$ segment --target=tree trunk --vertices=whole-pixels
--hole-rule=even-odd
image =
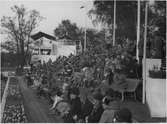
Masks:
[[[21,69],[22,71],[25,63],[25,56],[24,47],[24,43],[23,39],[20,39],[20,45],[21,49],[20,58],[21,64],[20,62]]]

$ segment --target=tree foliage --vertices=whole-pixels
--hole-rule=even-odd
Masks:
[[[55,36],[61,39],[62,38],[64,37],[62,36],[68,36],[66,37],[72,40],[80,40],[82,44],[82,46],[84,46],[85,34],[85,30],[84,28],[80,28],[74,23],[70,22],[70,20],[63,20],[59,25],[54,31]],[[88,46],[86,46],[88,50],[93,49],[91,48],[99,47],[100,43],[101,45],[103,41],[104,43],[104,31],[100,31],[100,32],[93,29],[87,28],[86,33],[86,40],[87,44],[86,45]]]
[[[66,36],[73,40],[77,40],[80,39],[81,32],[79,28],[77,27],[76,23],[71,23],[70,20],[63,20],[59,25],[54,31],[54,33],[56,37],[61,38],[65,36]]]
[[[25,64],[26,58],[30,51],[29,50],[29,46],[31,43],[30,36],[33,30],[37,27],[39,22],[40,22],[42,18],[39,13],[39,12],[35,10],[32,10],[28,11],[22,4],[20,7],[16,5],[11,8],[11,9],[14,14],[14,16],[3,16],[1,20],[1,25],[3,29],[3,33],[8,34],[8,43],[5,43],[4,46],[6,46],[6,44],[11,44],[14,46],[15,46],[20,62],[19,64],[22,66]],[[8,50],[9,50],[7,47],[5,48]]]
[[[117,37],[120,36],[127,37],[130,39],[134,40],[136,36],[135,31],[136,20],[137,6],[135,2],[136,1],[117,1],[116,4],[116,31]],[[103,1],[95,0],[94,3],[94,8],[89,11],[89,15],[93,20],[93,22],[94,24],[99,23],[99,22],[103,24],[107,24],[109,27],[110,25],[112,30],[113,28],[113,20],[114,14],[113,16],[114,10],[114,1]]]
[[[166,11],[166,1],[155,1],[154,5],[149,5],[148,14],[148,31],[147,44],[148,52],[149,54],[152,49],[160,49],[156,51],[159,52],[159,57],[160,55],[162,47],[163,46],[167,46],[163,44],[166,39]],[[117,43],[119,39],[129,38],[128,39],[135,41],[136,39],[137,16],[137,1],[116,1],[116,41]],[[95,0],[94,3],[94,7],[89,11],[89,15],[92,20],[93,24],[101,23],[105,25],[110,28],[110,32],[112,35],[113,25],[113,21],[114,5],[114,1],[109,1]],[[140,46],[139,45],[140,51],[140,56],[142,56],[143,52],[142,53],[143,43],[144,29],[145,9],[145,5],[146,1],[142,1],[141,4],[141,17],[140,19],[141,23],[141,27]],[[110,40],[112,41],[111,37]]]

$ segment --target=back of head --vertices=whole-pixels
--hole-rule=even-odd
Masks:
[[[99,101],[101,101],[103,99],[103,95],[99,92],[95,91],[93,94],[93,98]]]
[[[76,87],[70,89],[70,94],[73,94],[78,96],[80,93],[79,89]]]
[[[116,92],[111,88],[109,88],[105,93],[106,96],[111,96],[109,97],[115,98],[116,96]]]

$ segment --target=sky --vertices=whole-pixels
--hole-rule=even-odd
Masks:
[[[34,31],[36,32],[40,31],[53,35],[53,32],[56,27],[60,24],[62,20],[67,19],[69,19],[72,23],[76,23],[78,27],[81,27],[94,28],[98,29],[100,27],[94,27],[91,21],[91,20],[86,14],[93,6],[93,1],[89,0],[32,0],[21,0],[0,0],[0,18],[2,18],[2,16],[12,16],[12,14],[11,7],[15,5],[22,5],[22,4],[29,10],[35,9],[40,12],[40,15],[46,18],[40,23],[38,28]],[[1,35],[0,37],[2,42],[2,40],[5,36],[6,35]],[[86,8],[81,9],[80,6],[85,6]],[[85,17],[86,15],[86,19],[85,18]]]

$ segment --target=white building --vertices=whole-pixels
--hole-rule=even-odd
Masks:
[[[50,58],[53,61],[57,59],[60,56],[69,56],[71,54],[76,55],[77,51],[81,49],[80,43],[75,41],[70,40],[66,37],[62,37],[61,39],[57,39],[53,36],[46,34],[42,32],[39,32],[31,36],[34,42],[33,49],[33,53],[31,61],[33,63],[39,61],[41,61],[43,64],[43,61],[47,62]]]

